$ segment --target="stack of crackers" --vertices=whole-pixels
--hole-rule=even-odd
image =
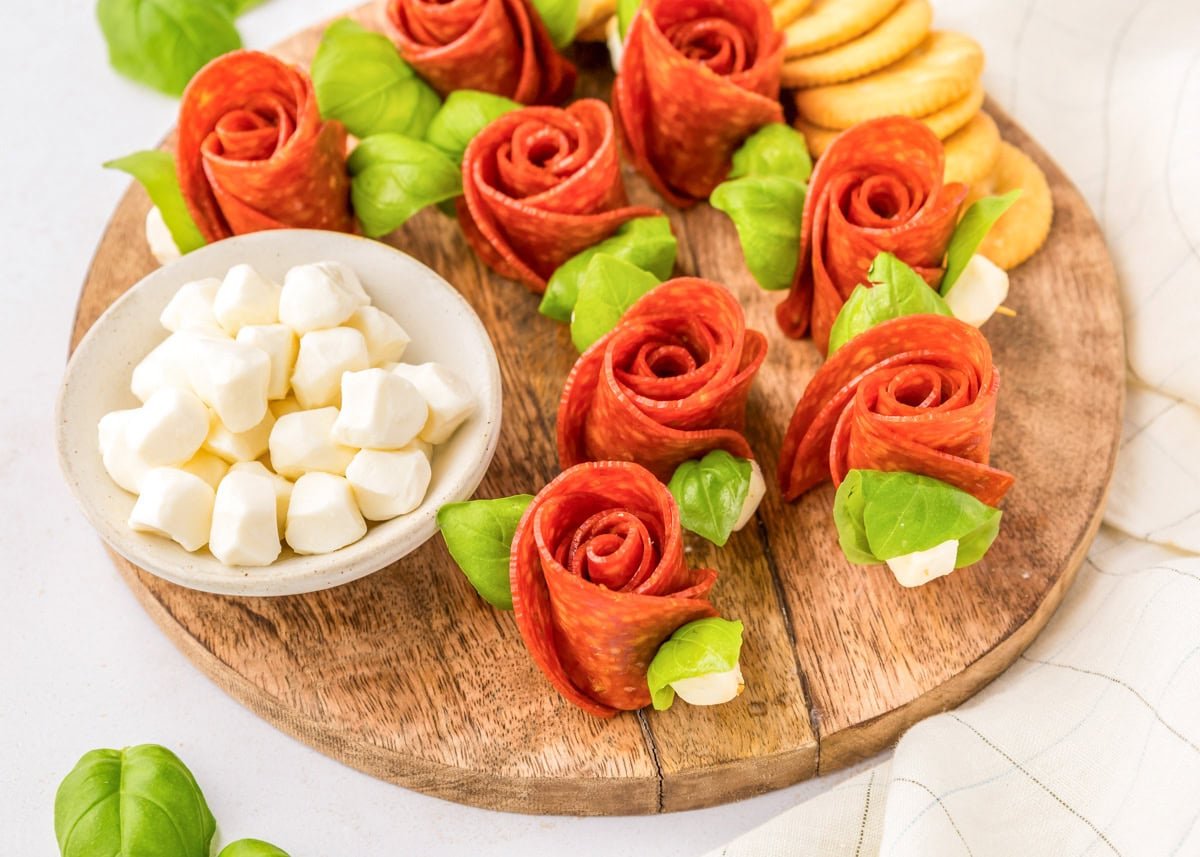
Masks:
[[[967,183],[971,188],[971,199],[1021,188],[1021,197],[995,226],[980,250],[1002,268],[1015,267],[1037,251],[1049,233],[1053,212],[1050,189],[1040,168],[1021,150],[1002,140],[996,122],[983,110],[984,92],[980,79],[985,59],[980,45],[965,34],[931,29],[933,14],[928,0],[771,0],[776,24],[785,34],[786,54],[782,82],[794,101],[797,129],[804,133],[813,156],[820,156],[841,131],[865,120],[888,115],[906,115],[925,123],[945,143],[945,181]]]

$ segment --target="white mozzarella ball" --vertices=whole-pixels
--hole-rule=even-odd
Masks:
[[[671,683],[671,687],[682,700],[692,705],[708,706],[721,704],[734,700],[744,689],[744,681],[740,666],[738,663],[732,670],[681,679]]]
[[[342,377],[342,406],[333,428],[334,440],[351,447],[378,449],[398,449],[414,439],[426,423],[429,409],[415,386],[399,376],[382,369],[367,369],[356,372],[347,372]]]
[[[135,531],[164,536],[172,539],[191,553],[207,544],[211,527],[215,492],[209,484],[194,474],[175,468],[162,467],[150,470],[141,482],[141,490],[127,523]]]
[[[180,469],[198,476],[210,485],[215,490],[230,468],[229,462],[202,448],[188,461],[180,465]]]
[[[332,328],[344,323],[358,307],[370,302],[353,272],[343,266],[330,267],[331,263],[318,263],[294,267],[286,274],[278,306],[279,320],[301,335],[317,330]],[[346,271],[352,279],[346,280]]]
[[[886,563],[900,584],[906,587],[916,587],[942,576],[950,575],[955,569],[959,544],[957,540],[948,540],[927,550],[914,552],[887,560]]]
[[[475,397],[466,381],[451,368],[432,362],[418,365],[398,364],[390,370],[393,374],[405,379],[414,385],[428,404],[429,411],[428,420],[418,435],[422,440],[435,444],[446,442],[454,432],[476,409]]]
[[[374,306],[362,306],[357,309],[344,324],[359,331],[363,335],[367,345],[370,364],[374,366],[383,363],[400,360],[411,339],[402,326],[386,313]]]
[[[214,556],[224,564],[234,566],[267,566],[277,558],[281,549],[278,527],[275,490],[269,478],[252,471],[230,471],[216,490],[213,508],[209,547]]]
[[[270,361],[270,376],[268,386],[268,399],[279,400],[288,396],[290,381],[298,351],[298,341],[293,329],[282,324],[264,324],[242,326],[236,336],[236,342],[258,348],[267,354]]]
[[[355,502],[350,484],[344,477],[320,472],[310,472],[300,477],[294,485],[288,511],[285,535],[287,543],[299,554],[327,553],[339,549],[360,539],[367,532],[367,526]]]
[[[192,331],[200,331],[222,336],[226,335],[214,313],[214,301],[221,284],[218,278],[206,278],[184,284],[178,289],[160,315],[160,324],[171,332]]]
[[[195,392],[203,402],[215,411],[219,420],[232,432],[245,432],[259,425],[267,411],[267,397],[271,368],[269,356],[260,349],[228,339],[224,340],[201,339],[196,342],[193,359],[189,366],[188,377]]]
[[[427,493],[431,478],[430,461],[421,450],[414,448],[393,451],[369,450],[365,449],[356,454],[347,469],[346,476],[362,514],[367,520],[382,521],[411,512],[419,506]]]
[[[261,461],[251,461],[234,464],[230,471],[254,473],[270,480],[275,495],[276,507],[276,519],[279,534],[281,538],[285,530],[287,510],[289,506],[293,485],[289,480],[271,471]]]
[[[228,335],[236,336],[242,327],[250,325],[271,325],[277,323],[278,318],[281,287],[263,276],[249,264],[238,264],[231,268],[221,282],[213,300],[213,313],[217,321]]]
[[[739,531],[750,521],[765,495],[766,491],[766,485],[761,468],[757,461],[751,460],[751,474],[748,492],[738,519],[733,528],[734,531]]]
[[[138,493],[142,481],[147,473],[152,469],[150,464],[140,457],[129,441],[128,426],[137,410],[125,410],[109,413],[102,418],[99,424],[99,443],[104,467],[112,480],[123,489],[131,493]]]
[[[981,254],[976,253],[971,258],[945,297],[946,302],[955,317],[968,324],[978,327],[985,323],[1007,298],[1009,289],[1009,277],[1006,271]]]
[[[403,448],[406,449],[415,449],[419,451],[432,463],[434,452],[434,446],[429,442],[416,438]]]
[[[139,457],[154,467],[175,466],[188,461],[200,448],[209,429],[209,413],[203,402],[191,392],[176,387],[165,387],[155,392],[130,418],[126,427],[128,441]]]
[[[277,419],[287,414],[294,413],[303,409],[293,395],[285,397],[286,398],[271,400],[268,406],[270,411]]]
[[[155,392],[164,387],[179,387],[190,391],[189,368],[193,362],[197,342],[203,338],[209,338],[208,334],[196,335],[196,331],[185,331],[172,334],[147,354],[134,369],[131,378],[131,390],[140,401],[145,402]]]
[[[341,393],[341,381],[343,373],[364,370],[370,365],[365,339],[357,330],[342,327],[306,332],[301,338],[291,382],[295,396],[303,408],[309,409],[340,405]]]
[[[269,439],[270,462],[275,472],[288,479],[294,479],[310,471],[320,471],[342,475],[358,450],[339,444],[332,439],[332,428],[338,416],[337,408],[329,407],[314,410],[300,411],[282,416],[276,422]]]
[[[272,413],[268,409],[259,424],[244,432],[232,432],[218,419],[213,419],[204,442],[205,449],[230,463],[253,461],[266,453],[268,449],[269,439],[276,421]]]
[[[369,305],[371,300],[354,270],[344,263],[339,261],[329,260],[315,263],[310,266],[322,273],[354,298],[359,305]]]
[[[161,211],[157,206],[150,206],[145,222],[145,234],[149,250],[160,265],[166,265],[180,258],[182,254],[166,223]]]

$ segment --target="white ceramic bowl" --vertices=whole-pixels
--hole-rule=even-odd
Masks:
[[[57,450],[64,475],[92,524],[108,544],[137,566],[182,586],[220,594],[270,596],[309,592],[342,584],[379,570],[416,549],[435,533],[438,507],[471,497],[494,456],[501,424],[501,380],[496,355],[485,328],[467,301],[435,272],[409,256],[382,243],[339,233],[305,230],[277,230],[230,238],[200,249],[144,278],[116,301],[95,323],[70,359],[59,397],[56,416]],[[144,355],[168,335],[157,319],[174,292],[186,282],[210,276],[221,277],[234,264],[245,262],[279,282],[292,266],[329,259],[347,263],[359,275],[374,304],[395,317],[413,339],[402,359],[412,363],[436,361],[458,370],[471,384],[478,398],[478,410],[447,443],[436,446],[430,489],[422,504],[410,514],[374,525],[360,541],[327,555],[297,556],[286,548],[274,565],[263,568],[227,567],[205,549],[191,554],[169,539],[133,532],[126,523],[136,498],[118,487],[105,472],[98,448],[97,423],[106,412],[140,405],[129,389],[132,370]]]

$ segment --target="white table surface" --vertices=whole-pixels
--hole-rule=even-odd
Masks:
[[[102,161],[153,144],[174,121],[176,102],[130,83],[109,70],[91,0],[43,0],[0,7],[6,50],[0,54],[0,295],[0,359],[6,376],[0,391],[0,641],[0,732],[6,746],[0,766],[0,841],[4,853],[28,856],[56,854],[52,823],[53,791],[78,758],[88,749],[154,742],[172,747],[194,771],[219,822],[222,841],[251,836],[275,842],[297,857],[363,857],[398,854],[598,854],[642,852],[659,856],[700,854],[845,778],[843,773],[730,806],[664,817],[580,819],[510,815],[467,808],[388,785],[332,761],[269,726],[221,692],[173,647],[145,614],[114,570],[59,476],[52,449],[53,402],[63,368],[74,305],[95,244],[128,180],[99,166]],[[1107,163],[1091,162],[1072,146],[1072,134],[1087,126],[1106,90],[1095,70],[1056,66],[1054,38],[1089,39],[1089,26],[1111,35],[1110,22],[1086,21],[1086,2],[940,1],[935,23],[965,30],[983,42],[988,54],[987,89],[1057,156],[1093,202],[1102,208]],[[264,47],[345,7],[347,0],[270,0],[239,23],[247,47]],[[1059,101],[1029,94],[1016,85],[1035,50],[1058,85]]]

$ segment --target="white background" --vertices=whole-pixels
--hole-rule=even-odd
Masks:
[[[584,819],[525,817],[465,808],[378,782],[322,756],[270,727],[222,693],[177,652],[146,616],[112,567],[59,477],[52,453],[53,402],[65,359],[74,306],[92,251],[127,180],[100,168],[101,161],[152,145],[173,124],[176,102],[127,82],[109,70],[90,0],[5,1],[0,8],[0,132],[0,397],[0,736],[0,852],[28,857],[56,854],[52,823],[53,794],[60,779],[87,749],[157,741],[175,749],[197,775],[220,825],[221,841],[252,836],[275,842],[297,857],[362,857],[399,854],[594,854],[642,852],[662,857],[703,853],[845,777],[840,775],[727,807],[658,818]],[[1113,22],[1090,20],[1087,1],[941,0],[935,23],[966,30],[986,45],[988,90],[1046,145],[1102,211],[1111,153],[1076,145],[1107,98],[1102,68],[1120,59],[1121,38],[1110,55],[1079,69],[1066,58],[1114,41]],[[271,0],[239,22],[247,46],[265,47],[305,25],[341,11],[347,0]],[[1054,81],[1053,96],[1031,91],[1035,81]]]

